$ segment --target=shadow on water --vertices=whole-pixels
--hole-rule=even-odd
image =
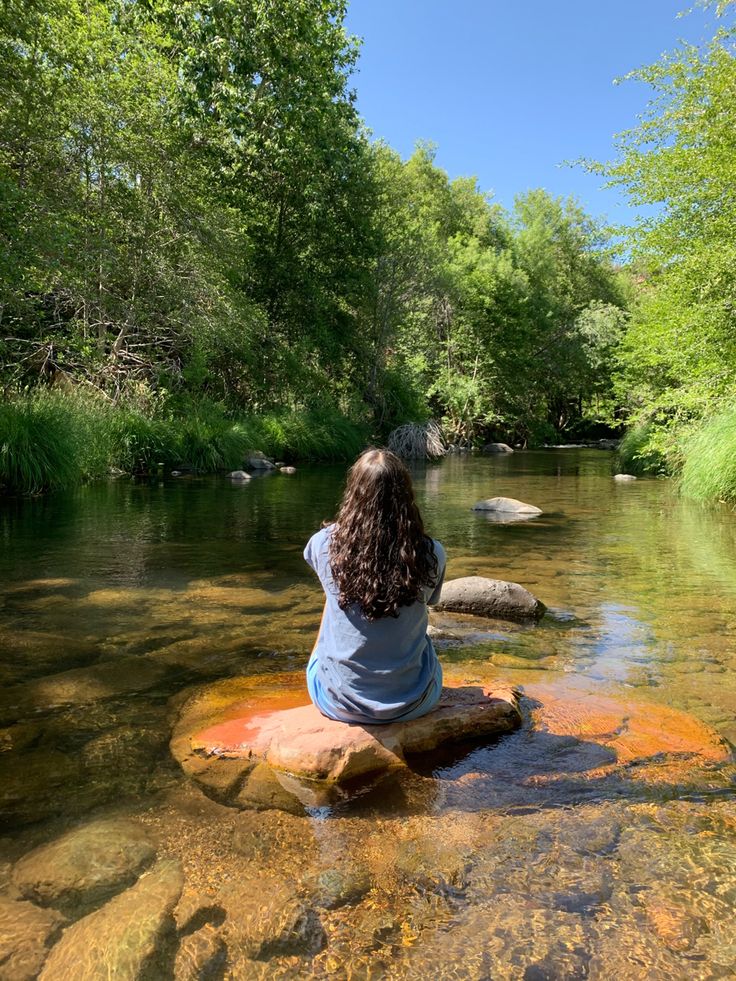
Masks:
[[[303,804],[307,812],[324,819],[351,817],[365,820],[446,812],[517,814],[572,808],[585,804],[656,802],[661,804],[671,800],[732,800],[736,789],[736,771],[731,764],[715,765],[705,770],[689,770],[693,754],[677,756],[658,754],[625,766],[617,765],[616,753],[604,745],[573,737],[525,729],[493,739],[470,740],[424,754],[407,756],[407,767],[369,778],[357,779],[338,787],[323,787],[291,777],[279,779],[286,791]],[[637,770],[649,767],[655,772],[645,780],[637,779]],[[656,769],[662,766],[663,779],[656,779]],[[675,763],[679,779],[671,779]]]

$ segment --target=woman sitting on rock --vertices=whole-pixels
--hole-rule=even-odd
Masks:
[[[303,556],[319,577],[326,597],[319,634],[307,668],[307,683],[311,699],[323,715],[338,721],[375,724],[411,720],[429,712],[438,702],[442,686],[442,669],[427,633],[428,607],[439,599],[446,563],[443,546],[425,534],[408,470],[398,456],[387,450],[371,449],[361,455],[351,469],[336,521],[325,526],[309,540]]]

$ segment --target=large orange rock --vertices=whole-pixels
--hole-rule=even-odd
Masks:
[[[307,704],[303,672],[226,679],[193,689],[186,699],[177,699],[178,714],[170,750],[183,768],[211,798],[241,809],[276,809],[302,814],[305,807],[324,805],[353,792],[346,782],[352,777],[380,777],[392,768],[399,775],[407,755],[429,753],[441,744],[519,728],[518,691],[495,679],[495,666],[476,662],[468,674],[469,665],[448,666],[444,676],[449,686],[439,707],[431,714],[411,723],[377,726],[348,725],[327,720]],[[457,759],[473,759],[471,769],[461,765],[456,776],[444,766],[443,793],[453,792],[467,807],[486,806],[489,799],[506,805],[547,799],[575,800],[595,787],[602,794],[645,796],[653,786],[681,789],[722,786],[722,768],[733,760],[729,748],[710,726],[686,713],[632,693],[623,698],[598,685],[567,677],[524,686],[525,725],[522,731],[498,743],[491,751],[468,757],[462,745]],[[408,761],[416,774],[417,757]]]
[[[438,706],[426,716],[408,722],[376,725],[347,724],[327,719],[311,704],[293,708],[244,708],[242,714],[195,733],[190,738],[191,751],[200,758],[218,763],[234,760],[266,762],[273,769],[305,778],[335,783],[402,765],[406,755],[430,751],[445,743],[511,731],[521,724],[517,692],[509,687],[464,686],[444,689]]]

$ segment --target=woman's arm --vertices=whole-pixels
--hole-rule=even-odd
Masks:
[[[438,571],[437,576],[431,596],[427,599],[427,605],[431,606],[437,603],[439,600],[444,580],[446,565],[446,554],[442,545],[434,539],[433,542],[437,561]]]

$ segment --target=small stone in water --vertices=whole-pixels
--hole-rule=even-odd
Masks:
[[[207,924],[200,929],[184,937],[181,941],[174,964],[174,981],[204,981],[221,977],[227,958],[227,950],[223,938],[214,926]]]
[[[307,877],[304,884],[313,891],[315,905],[329,909],[334,909],[344,905],[358,902],[371,888],[371,877],[365,869],[353,867],[351,868],[335,868],[327,869]]]

